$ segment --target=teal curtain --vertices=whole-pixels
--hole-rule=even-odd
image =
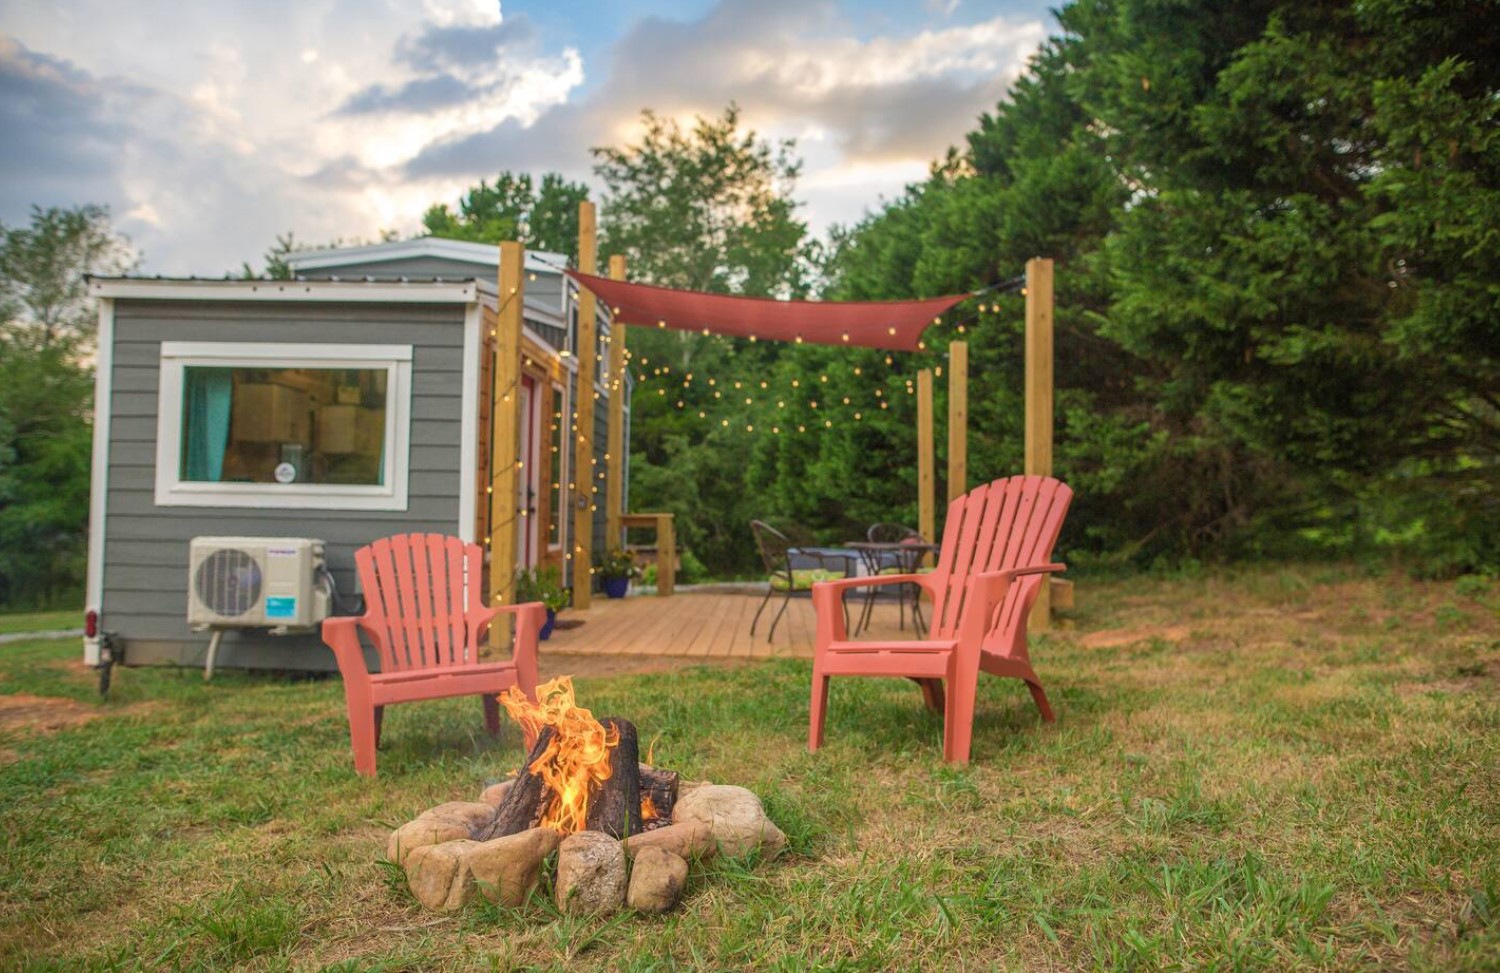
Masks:
[[[228,443],[234,370],[226,368],[187,367],[184,378],[183,479],[187,481],[220,482],[222,475],[224,454]]]

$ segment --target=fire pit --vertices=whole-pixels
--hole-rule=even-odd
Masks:
[[[499,699],[535,743],[515,778],[487,788],[476,802],[448,802],[428,810],[391,834],[386,856],[404,868],[411,891],[428,909],[459,910],[477,894],[506,906],[520,906],[540,882],[548,856],[557,851],[554,891],[558,907],[569,914],[612,912],[626,905],[641,911],[664,912],[677,905],[691,864],[717,854],[737,856],[758,848],[769,857],[784,848],[785,836],[765,815],[758,797],[742,787],[681,781],[678,774],[640,763],[636,730],[629,721],[613,717],[600,720],[576,704],[570,676],[557,678],[539,687],[535,705],[513,688]]]

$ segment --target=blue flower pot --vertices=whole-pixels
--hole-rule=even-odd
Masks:
[[[630,579],[627,577],[614,577],[610,578],[605,578],[603,582],[605,592],[608,597],[614,599],[624,598],[627,593]]]
[[[546,621],[539,631],[539,640],[545,640],[549,639],[554,630],[557,614],[553,609],[546,609]]]

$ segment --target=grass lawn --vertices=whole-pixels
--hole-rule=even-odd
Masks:
[[[955,770],[939,763],[940,720],[922,711],[917,689],[896,681],[835,679],[826,750],[805,753],[809,665],[796,662],[580,677],[580,699],[597,713],[630,716],[664,768],[756,789],[791,840],[791,852],[771,863],[722,862],[694,873],[682,908],[665,918],[561,919],[540,905],[504,912],[480,903],[455,916],[423,912],[381,858],[388,830],[440,800],[471,799],[520,760],[518,733],[485,738],[477,700],[392,707],[376,782],[352,774],[339,682],[224,676],[205,686],[196,670],[118,672],[112,700],[101,705],[74,642],[32,642],[0,647],[0,969],[86,968],[785,970],[1328,969],[1494,970],[1500,967],[1500,586],[1476,581],[1422,584],[1340,568],[1304,567],[1081,584],[1073,628],[1034,639],[1033,655],[1060,719],[1043,727],[1021,683],[982,679],[972,768]]]
[[[0,613],[0,635],[19,633],[51,631],[83,627],[83,610],[79,608],[59,611],[16,613]]]

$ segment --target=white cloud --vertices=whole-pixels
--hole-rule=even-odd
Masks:
[[[795,137],[807,164],[800,189],[813,227],[850,219],[915,179],[999,99],[1046,31],[1038,18],[993,17],[960,27],[951,22],[957,0],[928,0],[948,24],[912,34],[860,37],[832,0],[724,0],[696,21],[647,18],[615,43],[607,76],[581,97],[586,65],[579,51],[551,46],[524,15],[503,13],[498,0],[425,0],[420,4],[352,7],[347,0],[261,0],[254,4],[183,4],[175,0],[75,0],[61,5],[0,2],[0,80],[21,95],[0,91],[0,219],[22,219],[29,204],[108,203],[141,247],[150,272],[215,274],[252,259],[289,228],[306,241],[374,236],[385,227],[412,233],[423,209],[504,168],[562,171],[571,178],[588,177],[592,146],[627,141],[643,106],[668,116],[717,115],[731,100],[741,105],[745,121],[768,137]]]

